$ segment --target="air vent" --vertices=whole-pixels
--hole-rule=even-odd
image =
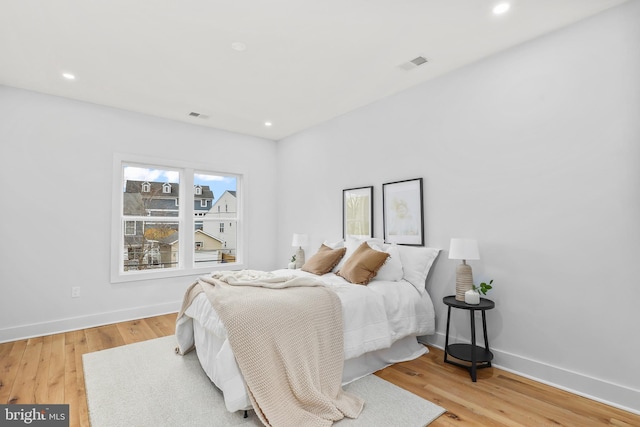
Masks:
[[[419,56],[411,60],[406,63],[400,65],[399,67],[407,71],[417,68],[417,67],[427,63],[428,61],[425,57],[421,56]]]
[[[190,112],[188,115],[188,116],[196,118],[207,119],[209,118],[209,116],[201,113],[195,112]]]

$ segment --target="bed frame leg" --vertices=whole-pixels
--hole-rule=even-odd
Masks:
[[[248,413],[246,409],[244,412],[244,417],[242,418],[248,418]]]

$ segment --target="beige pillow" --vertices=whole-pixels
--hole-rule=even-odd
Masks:
[[[301,269],[308,272],[318,275],[322,275],[331,271],[335,267],[345,254],[346,248],[342,248],[332,249],[327,246],[322,244],[317,253],[313,255],[310,259],[305,262]]]
[[[389,256],[389,253],[377,251],[372,248],[365,242],[360,245],[346,261],[337,274],[352,283],[366,285],[377,273]]]

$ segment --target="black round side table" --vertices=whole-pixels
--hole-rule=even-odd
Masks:
[[[478,369],[491,367],[491,362],[493,355],[489,348],[489,343],[487,333],[485,311],[495,308],[495,302],[485,298],[480,298],[480,303],[475,305],[468,304],[463,301],[456,300],[454,295],[443,297],[443,301],[448,307],[445,345],[444,362],[465,368],[469,370],[472,381],[476,382]],[[452,307],[470,311],[471,344],[456,343],[449,345],[449,331],[451,312]],[[485,347],[476,345],[475,322],[475,310],[481,311],[483,328],[484,341]],[[463,361],[470,362],[472,365],[467,365],[454,361],[448,359],[448,355]]]

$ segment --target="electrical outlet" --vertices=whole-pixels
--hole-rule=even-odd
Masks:
[[[71,293],[71,297],[74,298],[79,298],[80,296],[80,287],[72,287]]]

